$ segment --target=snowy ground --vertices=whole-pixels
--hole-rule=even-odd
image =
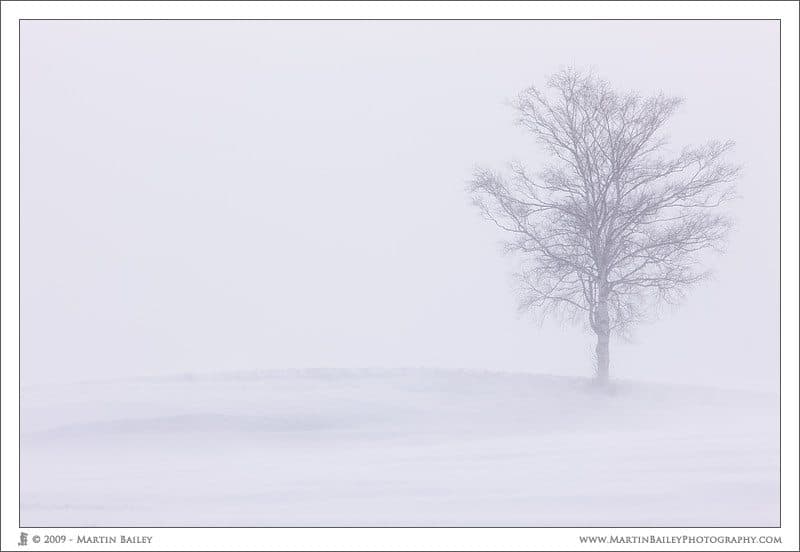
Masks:
[[[21,521],[24,526],[775,526],[779,524],[778,395],[675,386],[619,383],[613,393],[600,393],[582,380],[534,375],[413,370],[381,371],[320,370],[27,387],[22,389]]]

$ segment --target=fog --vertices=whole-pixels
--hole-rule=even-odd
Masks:
[[[151,22],[23,21],[21,29],[21,373],[23,385],[160,375],[314,368],[430,368],[590,376],[594,338],[583,330],[553,321],[540,326],[518,313],[510,276],[512,262],[502,254],[502,235],[479,217],[464,188],[476,164],[498,167],[516,157],[536,169],[546,158],[529,135],[514,125],[507,99],[565,65],[592,68],[618,88],[682,95],[687,102],[669,126],[675,148],[713,138],[737,141],[733,160],[745,166],[732,211],[737,221],[726,255],[709,257],[717,278],[694,289],[683,304],[638,329],[634,343],[612,340],[611,377],[777,391],[779,301],[778,22],[327,21]]]
[[[21,388],[20,523],[24,526],[779,526],[778,325],[779,321],[778,22],[326,21],[23,21],[21,25]],[[593,70],[618,88],[682,95],[687,101],[669,125],[674,149],[715,139],[737,141],[731,160],[745,167],[731,211],[737,222],[726,253],[703,258],[717,275],[635,332],[633,342],[611,339],[611,386],[592,384],[594,336],[580,328],[519,313],[503,236],[471,206],[466,187],[476,165],[498,168],[517,158],[535,170],[548,160],[531,136],[516,126],[507,100],[565,66]]]

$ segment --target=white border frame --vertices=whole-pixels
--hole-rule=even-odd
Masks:
[[[725,545],[684,541],[673,544],[630,544],[630,549],[753,550],[799,550],[798,530],[798,403],[798,337],[800,330],[798,323],[798,206],[800,199],[798,192],[798,43],[798,4],[794,2],[430,2],[76,2],[48,2],[2,2],[2,173],[2,283],[1,414],[2,448],[0,510],[1,550],[18,550],[18,469],[19,253],[18,32],[20,19],[64,18],[165,19],[252,19],[256,18],[343,19],[395,18],[432,19],[573,19],[577,13],[583,19],[781,19],[781,363],[782,367],[781,438],[781,506],[782,528],[770,529],[579,529],[531,528],[507,529],[349,529],[345,528],[295,529],[82,529],[24,530],[31,534],[152,535],[151,550],[253,550],[266,548],[284,550],[615,550],[621,545],[581,545],[578,535],[601,535],[679,537],[702,536],[781,536],[781,545]],[[75,543],[53,546],[28,543],[27,549],[84,549]],[[142,549],[119,544],[101,546],[105,549]]]

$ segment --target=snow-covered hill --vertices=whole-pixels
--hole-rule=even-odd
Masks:
[[[778,395],[690,387],[619,382],[610,391],[600,391],[584,380],[533,375],[414,369],[386,371],[340,370],[284,371],[22,387],[21,522],[26,526],[775,526],[779,523]]]

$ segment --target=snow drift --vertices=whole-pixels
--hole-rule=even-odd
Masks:
[[[21,522],[23,526],[499,526],[777,526],[779,522],[779,420],[777,395],[696,387],[617,382],[610,390],[598,390],[585,380],[535,375],[419,370],[327,370],[281,371],[23,387],[22,394],[21,482]]]

